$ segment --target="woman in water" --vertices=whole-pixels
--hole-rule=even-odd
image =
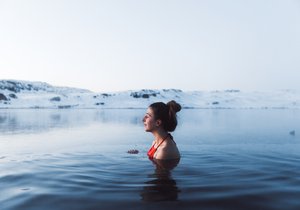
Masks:
[[[150,159],[165,160],[180,159],[180,154],[173,138],[169,132],[174,131],[177,125],[177,118],[176,113],[180,111],[181,107],[176,101],[171,101],[166,104],[162,102],[157,102],[150,105],[143,119],[145,131],[150,132],[154,135],[154,140],[151,147],[147,153]]]

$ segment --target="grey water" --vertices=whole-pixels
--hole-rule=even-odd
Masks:
[[[184,109],[178,115],[179,124],[173,135],[181,153],[180,162],[149,161],[146,154],[153,139],[151,133],[144,132],[142,120],[145,110],[139,109],[105,109],[101,110],[89,109],[62,110],[24,109],[17,110],[1,109],[0,117],[0,210],[79,209],[209,209],[300,209],[300,110],[278,109],[245,110],[235,109]],[[138,154],[126,153],[131,149],[139,150]]]

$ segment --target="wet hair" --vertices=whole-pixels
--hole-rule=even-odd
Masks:
[[[182,106],[175,101],[173,100],[171,101],[170,101],[166,104],[162,102],[158,102],[154,103],[149,106],[152,110],[154,114],[155,119],[157,120],[161,120],[162,122],[163,127],[166,131],[171,132],[175,130],[177,125],[177,117],[176,113],[180,111]]]

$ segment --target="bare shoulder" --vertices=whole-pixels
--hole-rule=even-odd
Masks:
[[[169,139],[171,140],[166,141],[166,143],[162,145],[161,146],[159,149],[155,158],[158,159],[175,159],[180,158],[180,154],[176,144],[173,140]]]

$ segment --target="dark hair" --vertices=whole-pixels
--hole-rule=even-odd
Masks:
[[[175,101],[173,100],[171,101],[170,101],[166,104],[162,102],[157,102],[150,105],[149,107],[153,110],[155,119],[158,119],[162,121],[162,124],[165,130],[169,132],[170,132],[174,131],[177,125],[177,117],[176,113],[180,111],[182,106]]]

